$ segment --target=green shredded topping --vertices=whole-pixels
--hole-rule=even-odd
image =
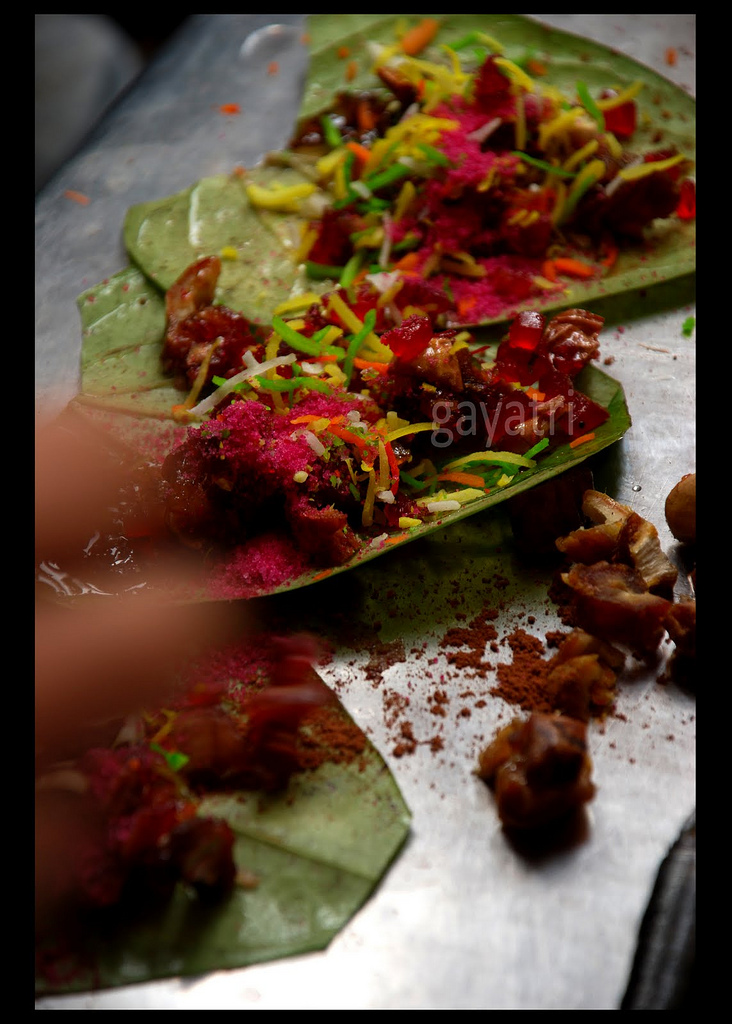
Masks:
[[[311,261],[305,261],[305,267],[307,276],[314,280],[322,280],[331,279],[337,282],[344,269],[343,266],[328,265],[316,263]]]
[[[567,171],[548,162],[531,156],[522,151],[512,151],[512,155],[533,166],[557,176],[567,178],[575,178],[578,172],[572,171]]]
[[[321,119],[321,124],[325,141],[332,148],[336,148],[341,145],[343,140],[339,131],[332,118],[328,115],[324,115]]]
[[[402,469],[400,467],[400,481],[405,483],[411,488],[415,490],[421,490],[429,486],[429,480],[421,481],[407,473]]]
[[[150,743],[150,749],[160,754],[165,760],[171,770],[175,772],[179,770],[187,764],[190,759],[187,755],[179,751],[174,751],[168,750],[155,743]]]
[[[372,192],[391,184],[408,175],[413,173],[411,168],[397,161],[385,170],[374,174],[363,179],[363,182]]]
[[[605,130],[605,119],[602,111],[598,107],[590,93],[586,83],[579,81],[576,84],[576,91],[582,105],[596,122],[601,132]]]
[[[690,337],[695,329],[695,316],[690,316],[683,321],[682,328],[682,333],[684,337]]]
[[[541,451],[549,446],[549,438],[544,438],[536,443],[530,450],[526,452],[524,457],[528,459],[532,459]]]
[[[280,392],[293,392],[298,389],[303,388],[319,391],[325,394],[331,394],[332,390],[330,386],[318,378],[298,376],[297,375],[290,379],[271,379],[264,376],[257,376],[254,378],[260,385],[262,389]]]
[[[416,147],[424,153],[429,162],[432,164],[443,166],[451,166],[451,162],[445,154],[433,146],[423,142],[419,142]]]
[[[364,318],[363,328],[350,338],[343,366],[343,371],[346,377],[346,387],[350,382],[353,371],[353,362],[367,335],[371,333],[374,329],[376,321],[376,310],[372,308],[367,311]]]
[[[320,345],[314,339],[305,337],[290,326],[278,316],[274,316],[272,320],[272,326],[279,336],[289,345],[293,348],[306,354],[313,355],[321,355],[321,350]]]
[[[362,250],[356,252],[347,262],[339,279],[339,286],[345,290],[352,284],[354,279],[360,270],[365,258],[365,252]]]

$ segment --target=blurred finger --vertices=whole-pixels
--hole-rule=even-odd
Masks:
[[[229,605],[162,605],[159,596],[136,594],[70,608],[40,607],[36,614],[36,733],[37,755],[43,762],[74,755],[82,744],[86,724],[116,717],[121,718],[169,695],[183,665],[206,649],[231,640],[242,628],[241,610]]]
[[[54,556],[70,547],[82,547],[108,514],[108,509],[115,501],[134,461],[134,456],[120,444],[113,442],[92,425],[71,410],[66,410],[52,421],[43,424],[37,429],[35,439],[35,524],[37,557]]]

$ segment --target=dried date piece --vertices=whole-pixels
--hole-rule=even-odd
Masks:
[[[549,662],[547,678],[547,691],[553,707],[564,714],[585,722],[612,705],[615,694],[615,684],[625,662],[625,654],[612,645],[580,629],[575,629],[562,642],[557,652]]]
[[[566,816],[594,798],[595,786],[591,779],[592,765],[586,746],[586,724],[566,716],[534,713],[526,720],[516,719],[499,731],[490,744],[481,752],[477,774],[493,789],[500,820],[507,828],[524,830],[541,827]]]
[[[601,561],[624,563],[637,570],[649,590],[667,592],[672,590],[679,573],[662,550],[658,533],[655,527],[632,510],[599,491],[588,490],[583,497],[582,512],[594,525],[576,530],[556,540],[556,546],[570,561],[591,565]]]
[[[665,633],[665,620],[672,602],[650,592],[640,572],[624,564],[600,561],[592,565],[576,564],[560,576],[571,592],[571,613],[573,623],[587,632],[609,642],[623,645],[639,656],[648,656],[656,651]]]

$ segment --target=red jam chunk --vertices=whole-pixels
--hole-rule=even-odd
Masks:
[[[409,361],[420,355],[430,343],[433,333],[432,327],[428,317],[414,314],[405,318],[401,325],[386,332],[382,337],[382,342],[388,346],[397,358]]]
[[[676,211],[676,215],[683,220],[691,220],[695,219],[696,211],[696,203],[695,182],[691,179],[686,178],[681,182],[679,202]]]
[[[513,321],[509,330],[509,347],[532,351],[536,350],[542,337],[545,321],[545,317],[537,311],[523,311]]]
[[[633,101],[629,101],[604,111],[605,129],[620,139],[626,139],[634,134],[637,124],[637,115],[636,106]],[[616,93],[606,90],[601,94],[603,99],[612,97]]]

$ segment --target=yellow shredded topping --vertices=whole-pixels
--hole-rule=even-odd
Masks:
[[[682,153],[673,157],[658,161],[643,163],[626,168],[618,172],[618,176],[626,180],[635,180],[643,177],[658,171],[662,171],[674,166],[686,159]]]
[[[495,60],[495,64],[503,70],[512,81],[526,91],[532,92],[535,87],[535,83],[518,65],[506,58],[498,56]]]
[[[620,92],[615,96],[596,100],[596,106],[602,111],[612,109],[621,105],[633,99],[639,94],[643,87],[644,83],[640,81],[636,81],[624,90]]]
[[[322,297],[312,292],[306,292],[299,295],[294,296],[280,303],[273,311],[273,315],[281,316],[283,314],[295,311],[308,309],[312,304],[322,304]]]
[[[569,110],[563,111],[557,116],[550,121],[539,126],[539,143],[542,149],[546,149],[548,141],[557,135],[564,134],[568,129],[572,127],[577,119],[582,116],[587,116],[583,107],[574,107]]]
[[[362,524],[365,528],[371,526],[373,522],[373,516],[375,497],[377,489],[375,470],[372,468],[368,470],[368,480],[367,489],[362,512]]]
[[[253,184],[246,185],[246,192],[251,204],[256,207],[284,212],[299,212],[301,201],[310,196],[317,190],[317,186],[311,182],[305,182],[290,186],[266,188]]]
[[[566,160],[562,166],[564,170],[571,171],[597,150],[600,142],[596,139],[591,139],[589,142],[574,153]]]
[[[396,439],[411,434],[436,429],[431,421],[405,425],[389,432],[386,436],[386,441],[391,442]]]

